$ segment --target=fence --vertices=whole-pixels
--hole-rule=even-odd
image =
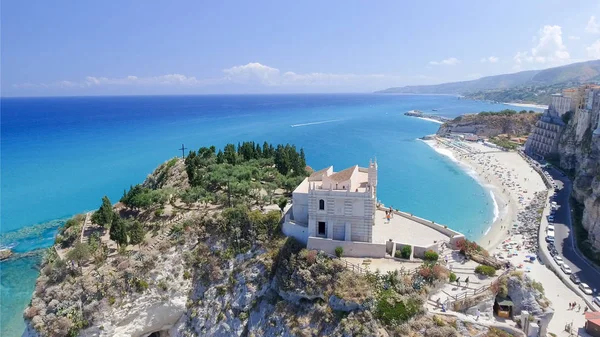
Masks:
[[[448,295],[452,300],[447,300],[447,307],[450,308],[455,302],[477,296],[489,290],[492,286],[494,282],[490,283],[492,284],[482,286],[476,289],[466,291],[460,294],[454,295]],[[510,272],[514,270],[514,268],[505,270],[501,275],[497,277],[496,281]]]

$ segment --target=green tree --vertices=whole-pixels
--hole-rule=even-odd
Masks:
[[[125,221],[118,216],[118,214],[115,214],[110,230],[110,239],[116,242],[120,246],[126,246],[128,241],[127,236],[127,225]]]
[[[230,164],[235,165],[237,161],[237,153],[234,144],[227,144],[224,149],[223,157],[224,161]]]
[[[102,203],[100,207],[92,216],[92,221],[97,224],[104,226],[106,228],[110,226],[112,222],[112,218],[113,214],[112,205],[108,197],[104,196],[102,199]]]
[[[81,268],[81,264],[86,261],[91,257],[91,251],[89,245],[85,243],[77,242],[72,249],[67,252],[66,258],[70,261],[76,262],[77,266]]]
[[[282,212],[283,212],[288,202],[287,198],[283,197],[281,197],[278,201],[278,205],[281,211]]]
[[[133,245],[138,245],[143,242],[146,233],[143,226],[139,221],[135,220],[130,224],[129,229],[129,243]]]

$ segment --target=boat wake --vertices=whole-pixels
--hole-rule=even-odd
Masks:
[[[333,122],[340,121],[340,119],[336,119],[334,120],[328,120],[324,121],[312,122],[299,124],[295,124],[289,125],[292,127],[301,127],[305,126],[322,124],[329,123]]]

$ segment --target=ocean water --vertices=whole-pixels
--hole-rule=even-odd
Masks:
[[[181,144],[193,149],[209,145],[221,146],[246,140],[292,143],[305,149],[308,164],[316,170],[332,164],[337,171],[355,164],[367,165],[370,159],[376,159],[379,165],[379,199],[386,204],[444,224],[475,238],[490,225],[493,218],[493,201],[484,188],[451,159],[440,155],[417,138],[436,131],[440,124],[403,116],[404,111],[417,109],[451,117],[466,113],[505,109],[505,105],[463,100],[449,96],[351,94],[337,95],[252,95],[162,96],[36,98],[4,98],[0,99],[1,123],[1,209],[0,244],[24,252],[51,245],[56,227],[68,216],[98,207],[104,194],[115,203],[129,185],[141,182],[157,165],[174,156],[181,155]],[[21,314],[34,288],[39,255],[0,263],[0,331],[2,336],[18,336],[23,328]]]

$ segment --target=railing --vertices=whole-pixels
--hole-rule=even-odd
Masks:
[[[455,302],[476,296],[483,293],[487,291],[492,287],[493,283],[493,281],[491,284],[482,286],[476,289],[466,291],[460,294],[454,295],[455,296],[449,295],[448,296],[454,300],[451,301],[447,301],[447,307],[450,308]],[[510,272],[514,270],[512,268],[506,270],[500,275],[495,279],[497,280]]]

